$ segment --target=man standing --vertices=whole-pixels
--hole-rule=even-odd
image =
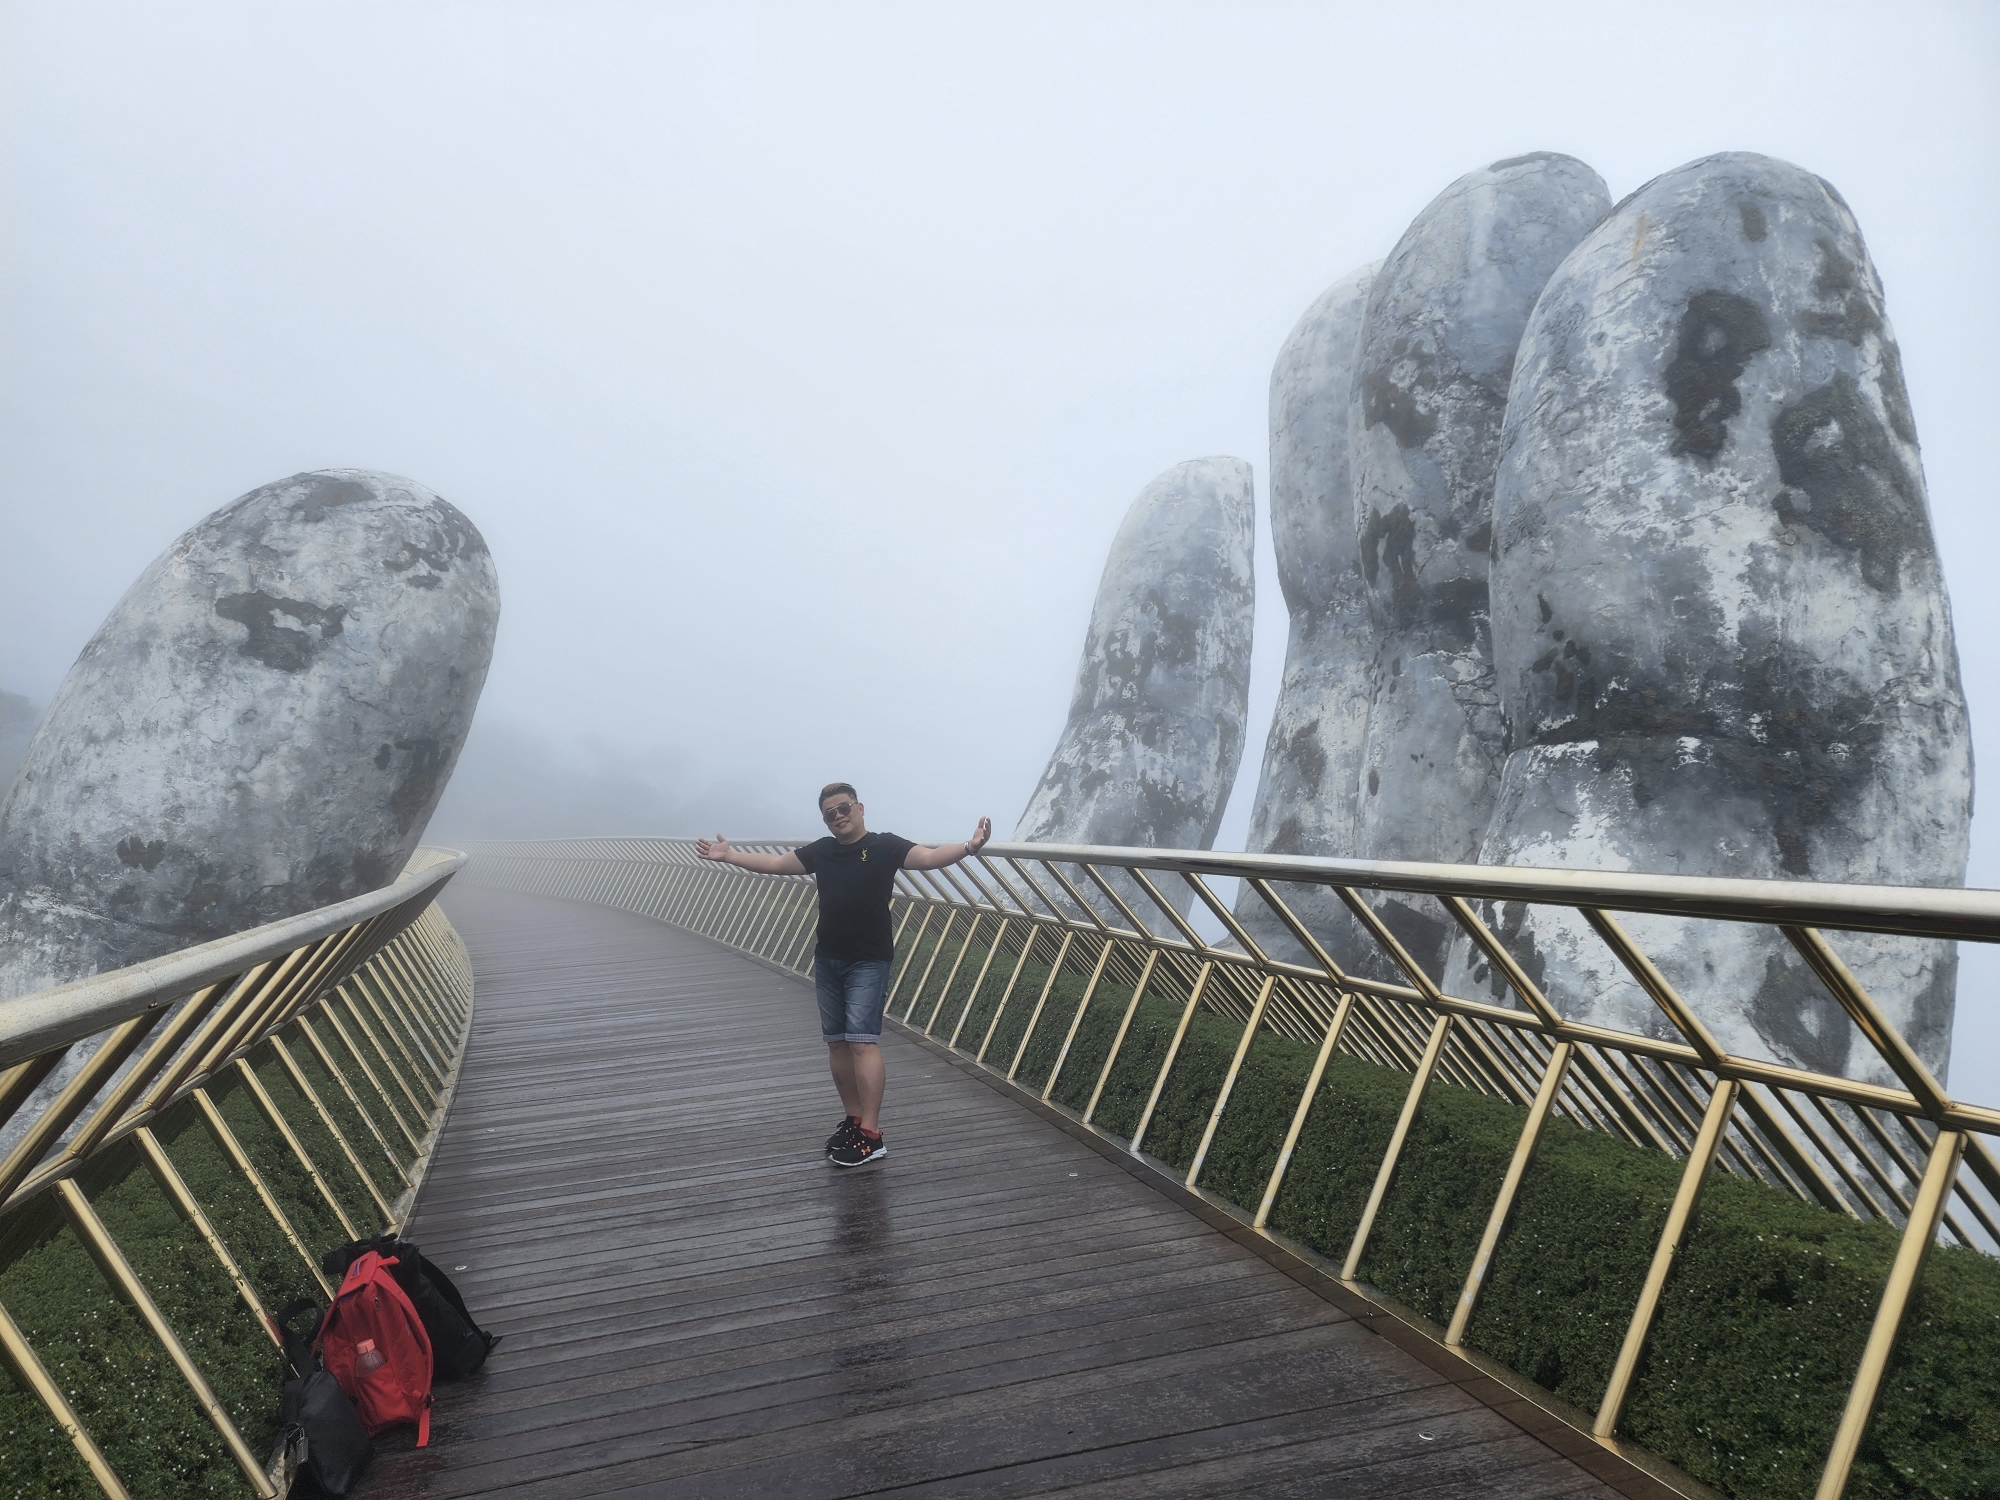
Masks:
[[[864,822],[865,808],[851,784],[836,781],[822,789],[818,805],[831,835],[782,855],[737,851],[722,837],[696,840],[700,857],[768,874],[814,874],[818,890],[819,913],[814,968],[822,1033],[828,1047],[831,1072],[845,1110],[843,1121],[826,1143],[827,1158],[836,1166],[856,1167],[887,1154],[878,1120],[887,1075],[878,1044],[895,944],[889,904],[897,871],[945,868],[975,853],[991,839],[991,818],[981,817],[972,837],[958,844],[922,847],[891,833],[869,833]]]

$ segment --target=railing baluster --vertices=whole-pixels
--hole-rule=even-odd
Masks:
[[[1798,1171],[1804,1159],[1787,1131],[1769,1112],[1754,1085],[1746,1085],[1739,1097],[1742,1113],[1734,1127],[1737,1137],[1762,1164],[1759,1175],[1766,1183],[1805,1200],[1817,1198],[1817,1191]],[[1833,1204],[1821,1199],[1822,1205],[1845,1209],[1836,1196]]]
[[[52,1049],[36,1057],[25,1060],[0,1073],[0,1126],[4,1126],[62,1061],[70,1049],[66,1046]]]
[[[420,1137],[404,1120],[392,1097],[376,1075],[372,1066],[354,1042],[330,998],[320,1006],[320,1013],[327,1021],[380,1100],[413,1152],[420,1150]],[[421,1111],[416,1116],[421,1124]]]
[[[730,913],[723,940],[731,946],[747,948],[749,935],[753,931],[764,905],[776,895],[775,888],[760,882],[745,892],[741,906]]]
[[[1205,1129],[1184,1181],[1184,1187],[1194,1189],[1239,1073],[1252,1045],[1276,983],[1276,976],[1267,974],[1263,979],[1256,1002],[1244,1024],[1242,1034],[1206,1123]]]
[[[1259,1230],[1266,1228],[1298,1141],[1331,1059],[1337,1051],[1355,1002],[1355,995],[1350,991],[1342,995],[1332,1019],[1327,1027],[1253,1219],[1252,1228]]]
[[[1063,948],[1056,962],[1051,968],[1026,1025],[1006,1074],[1008,1081],[1013,1081],[1031,1043],[1039,1020],[1049,997],[1062,974],[1062,961],[1068,950],[1068,939],[1072,934],[1066,933]],[[1099,973],[1109,949],[1109,939],[1105,938],[1097,961]]]
[[[1669,1155],[1677,1154],[1675,1147],[1648,1116],[1637,1108],[1600,1052],[1586,1046],[1580,1049],[1575,1064],[1577,1072],[1587,1079],[1591,1093],[1615,1121],[1632,1144],[1650,1147]]]
[[[210,1014],[181,1053],[148,1090],[138,1109],[147,1115],[157,1111],[192,1079],[205,1075],[207,1059],[220,1055],[244,1014],[263,1005],[264,999],[279,986],[282,969],[276,962],[258,965],[240,978],[221,1003]]]
[[[783,899],[780,918],[774,930],[770,946],[770,955],[773,961],[788,967],[795,966],[787,956],[793,952],[794,940],[806,909],[806,902],[802,900],[799,887],[788,882],[783,885]]]
[[[204,1088],[196,1087],[191,1094],[198,1110],[227,1158],[250,1185],[283,1236],[296,1252],[330,1300],[335,1289],[322,1273],[318,1260],[303,1243],[274,1195]]]
[[[414,1119],[421,1125],[427,1114],[426,1108],[399,1070],[355,1001],[347,986],[343,985],[335,990],[334,997],[344,1004],[348,1017],[370,1044],[385,1070],[397,1085],[412,1108]],[[331,1019],[335,1016],[333,1007],[329,1004],[325,1010]],[[340,1024],[335,1020],[337,1030]]]
[[[1001,919],[978,973],[967,994],[957,1021],[946,1044],[950,1048],[956,1049],[959,1036],[968,1018],[993,962],[1000,952],[1010,927],[1009,919]]]
[[[235,1063],[241,1074],[245,1087],[270,1124],[293,1153],[310,1181],[341,1224],[349,1240],[360,1239],[359,1232],[320,1171],[258,1078],[246,1058],[238,1058]]]
[[[1958,1201],[1969,1210],[1994,1245],[2000,1246],[2000,1223],[1996,1221],[1972,1194],[1966,1191],[1961,1180],[1957,1189]],[[1911,1120],[1899,1114],[1896,1119],[1903,1130],[1928,1153],[1935,1145],[1935,1140],[1922,1137]],[[1978,1143],[1968,1137],[1965,1160],[1971,1159],[1972,1150]],[[1961,1240],[1966,1237],[1960,1232]]]
[[[1143,1141],[1183,1041],[1215,968],[1214,960],[1206,960],[1197,975],[1153,1084],[1146,1104],[1128,1145],[1129,1152],[1135,1156],[1140,1155]]]
[[[361,1118],[375,1140],[390,1168],[402,1177],[406,1187],[410,1180],[375,1120],[326,1047],[310,1026],[308,1018],[302,1015],[293,1022],[305,1037],[320,1064],[335,1081]],[[410,1140],[411,1149],[416,1149],[416,1141]]]
[[[0,1305],[0,1349],[26,1386],[39,1398],[59,1429],[64,1432],[108,1500],[133,1500],[130,1494],[56,1382],[47,1371],[4,1305]]]
[[[1355,1280],[1377,1215],[1384,1199],[1425,1090],[1430,1082],[1454,1019],[1451,1015],[1441,1015],[1434,1021],[1427,1045],[1414,1071],[1402,1108],[1343,1263],[1341,1278],[1350,1282]]]
[[[901,918],[897,926],[894,936],[894,942],[899,945],[902,939],[902,935],[915,909],[916,904],[905,897]]]
[[[1114,940],[1106,939],[1082,995],[1041,1093],[1044,1103],[1051,1099],[1057,1081],[1081,1025],[1116,946]]]
[[[703,936],[712,936],[711,920],[713,912],[725,893],[725,887],[729,877],[714,868],[703,869],[694,901],[685,924],[691,930]]]
[[[1895,1170],[1903,1174],[1904,1179],[1913,1193],[1923,1176],[1923,1169],[1914,1163],[1867,1109],[1856,1107],[1853,1112]]]
[[[1941,1130],[1928,1158],[1912,1212],[1902,1234],[1889,1277],[1816,1494],[1816,1500],[1840,1500],[1880,1390],[1909,1301],[1916,1288],[1938,1228],[1966,1142],[1963,1132]]]
[[[396,1007],[392,975],[386,952],[377,961],[354,974],[347,983],[353,993],[359,993],[380,1025],[382,1034],[388,1038],[407,1065],[410,1076],[434,1106],[439,1096],[439,1084],[445,1072],[444,1066],[430,1057],[409,1031]]]
[[[172,1060],[180,1047],[231,989],[234,979],[205,987],[182,1003],[151,1043],[144,1054],[105,1094],[88,1119],[76,1130],[62,1154],[65,1167],[72,1168],[92,1154],[112,1130],[122,1124],[133,1101]]]
[[[1845,1153],[1835,1153],[1834,1159],[1836,1167],[1873,1215],[1883,1219],[1892,1219],[1896,1216],[1876,1196],[1877,1192],[1886,1194],[1896,1209],[1906,1218],[1911,1204],[1848,1125],[1825,1100],[1816,1095],[1811,1097],[1812,1104],[1833,1130]],[[1873,1181],[1873,1187],[1847,1170],[1840,1157],[1844,1154],[1848,1161],[1859,1164]]]
[[[1601,1439],[1613,1438],[1669,1274],[1690,1223],[1741,1085],[1735,1079],[1720,1079],[1713,1092],[1698,1135],[1686,1159],[1679,1185],[1593,1425],[1593,1433]]]
[[[670,872],[666,903],[661,913],[661,920],[676,925],[683,925],[682,916],[686,908],[689,892],[696,881],[696,871],[691,867],[679,867]]]
[[[445,1044],[441,1028],[436,1018],[429,1014],[421,997],[425,987],[414,963],[415,945],[405,933],[404,938],[384,949],[385,979],[401,1003],[399,1011],[412,1038],[425,1055],[436,1078],[441,1079],[449,1072],[451,1048]]]
[[[809,971],[816,937],[817,923],[817,904],[816,893],[805,892],[802,888],[798,919],[787,939],[787,966],[803,974]]]
[[[885,1012],[892,1011],[899,990],[914,963],[937,907],[926,903],[922,918],[908,954],[895,978],[885,1004]]]
[[[1556,1047],[1533,1100],[1456,1305],[1445,1339],[1447,1346],[1460,1345],[1518,1191],[1575,1050],[1570,1042],[1559,1042]]]
[[[704,862],[695,866],[689,871],[682,915],[676,919],[679,924],[696,933],[704,932],[704,916],[709,905],[714,899],[723,877],[713,866]]]
[[[749,892],[742,905],[738,922],[733,929],[729,940],[732,946],[754,954],[757,950],[757,941],[767,912],[780,894],[777,882],[757,882],[756,888]]]
[[[264,1308],[248,1278],[167,1155],[150,1128],[142,1127],[134,1132],[134,1139],[162,1188],[195,1228],[233,1283],[237,1292],[259,1325],[275,1344],[283,1343],[274,1323]]]
[[[1091,1122],[1098,1103],[1115,1066],[1132,1022],[1154,973],[1160,954],[1158,948],[1149,948],[1139,976],[1123,1014],[1082,1116],[1082,1122],[1087,1125]]]
[[[771,881],[771,896],[766,903],[750,941],[750,951],[768,960],[774,951],[779,932],[789,919],[789,886],[779,881]]]
[[[1777,1147],[1799,1180],[1822,1206],[1858,1220],[1861,1215],[1825,1174],[1818,1164],[1798,1142],[1771,1106],[1767,1093],[1806,1130],[1807,1139],[1831,1162],[1832,1154],[1814,1131],[1809,1130],[1786,1097],[1761,1085],[1747,1084],[1740,1097],[1745,1112],[1753,1116],[1761,1133]]]
[[[164,1008],[135,1017],[114,1030],[39,1117],[0,1164],[0,1204],[4,1202],[40,1162],[65,1129],[90,1103],[153,1028],[167,1018]]]
[[[907,1023],[920,1002],[931,975],[951,938],[952,932],[960,914],[953,908],[943,908],[946,913],[946,920],[924,966],[922,974],[910,996],[901,1019]],[[964,940],[960,948],[961,955],[971,939],[971,929],[969,925]]]
[[[1009,980],[990,1019],[975,1059],[976,1063],[982,1064],[1016,986],[1018,980],[1041,933],[1041,928],[1033,928],[1017,959]],[[1057,970],[1065,958],[1074,935],[1071,931],[1064,931],[1054,963]]]
[[[931,1034],[938,1016],[963,964],[964,959],[984,919],[984,915],[976,912],[971,917],[965,938],[939,990],[924,1029],[925,1036]],[[911,1008],[913,1014],[915,1005],[913,1001]]]

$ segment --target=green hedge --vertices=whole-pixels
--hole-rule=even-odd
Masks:
[[[11,1219],[0,1239],[0,1297],[126,1485],[143,1500],[249,1494],[249,1485],[169,1360],[135,1313],[115,1292],[48,1194]],[[283,1361],[192,1224],[183,1219],[133,1142],[103,1152],[77,1181],[261,1461],[274,1442]],[[325,1299],[310,1269],[217,1143],[191,1101],[180,1102],[153,1123],[155,1135],[269,1312],[300,1296]],[[40,1500],[97,1493],[86,1469],[33,1394],[0,1365],[0,1500]],[[209,1089],[211,1097],[304,1243],[315,1256],[347,1238],[340,1222],[238,1077],[227,1076]],[[265,1058],[256,1073],[357,1227],[368,1233],[380,1226],[379,1212],[332,1137],[274,1059]],[[300,1063],[331,1110],[317,1064]]]
[[[1731,1496],[1789,1500],[1812,1495],[1893,1258],[1898,1234],[1716,1171],[1679,1257],[1625,1413],[1624,1434]],[[1546,1127],[1467,1333],[1469,1343],[1586,1411],[1600,1401],[1681,1172],[1679,1161],[1557,1118]],[[2000,1494],[2000,1262],[1955,1246],[1933,1253],[1848,1491],[1851,1496],[1966,1500]],[[1523,1123],[1526,1110],[1437,1081],[1427,1090],[1360,1267],[1361,1278],[1440,1324],[1448,1321]],[[1408,1075],[1345,1056],[1334,1059],[1308,1114],[1271,1225],[1337,1262],[1343,1260],[1408,1088]],[[1266,1032],[1253,1043],[1202,1171],[1203,1188],[1254,1212],[1311,1067],[1313,1049]],[[1183,1171],[1192,1160],[1242,1028],[1203,1008],[1194,1018],[1147,1132],[1146,1151]],[[1166,977],[1140,1005],[1093,1122],[1129,1137],[1179,1018],[1186,992]],[[1074,1110],[1087,1100],[1131,991],[1106,982],[1085,1016],[1052,1097]],[[1040,1092],[1083,992],[1095,946],[1079,940],[1051,994],[1016,1081]],[[1048,970],[1026,964],[986,1060],[1007,1067]],[[960,1042],[975,1051],[1014,960],[997,958]],[[983,955],[973,948],[936,1027],[947,1036]]]
[[[132,1493],[144,1500],[168,1500],[192,1494],[239,1495],[250,1493],[242,1475],[161,1347],[153,1340],[135,1312],[116,1295],[49,1195],[16,1216],[1,1247],[0,1296],[28,1340]],[[34,1395],[10,1381],[6,1402],[9,1445],[0,1454],[5,1493],[29,1498],[90,1495],[97,1489],[67,1440],[36,1412]],[[183,1288],[172,1275],[163,1286],[146,1280],[165,1310]],[[17,1451],[11,1443],[16,1431],[29,1440]]]

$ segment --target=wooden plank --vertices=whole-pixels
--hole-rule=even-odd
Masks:
[[[439,1387],[429,1449],[391,1434],[360,1493],[370,1500],[445,1497],[1005,1495],[1062,1490],[1099,1497],[1277,1494],[1603,1496],[1615,1493],[1499,1412],[1058,1128],[898,1035],[885,1036],[887,1159],[850,1173],[826,1165],[819,1145],[838,1117],[810,989],[694,936],[615,910],[458,886],[445,901],[473,956],[478,1002],[458,1093],[409,1233],[458,1280],[477,1316],[507,1339],[474,1380]]]

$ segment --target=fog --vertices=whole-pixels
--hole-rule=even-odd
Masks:
[[[1979,749],[2000,765],[2000,603],[1982,577],[1995,542],[1985,445],[1996,400],[1996,17],[1989,5],[1373,6],[809,7],[483,4],[11,5],[0,19],[0,304],[10,356],[0,377],[0,686],[42,704],[123,589],[180,530],[254,485],[300,470],[350,464],[410,474],[462,507],[492,544],[506,602],[481,716],[435,836],[810,831],[815,789],[835,777],[861,786],[874,826],[949,839],[985,812],[1010,831],[1059,732],[1099,569],[1124,507],[1151,477],[1182,458],[1226,452],[1252,461],[1263,503],[1269,363],[1301,310],[1336,276],[1387,252],[1411,217],[1455,176],[1494,159],[1547,148],[1582,156],[1620,197],[1660,171],[1718,149],[1763,150],[1828,176],[1855,209],[1884,279],[1918,418]],[[1261,517],[1257,666],[1243,770],[1218,844],[1240,847],[1283,652],[1284,615]],[[1999,966],[1978,955],[1964,970],[1956,1083],[2000,1098]],[[2000,886],[2000,815],[1976,822],[1972,883]]]
[[[595,737],[559,739],[522,728],[517,722],[489,716],[478,721],[426,836],[436,842],[577,837],[682,837],[720,821],[730,824],[739,840],[795,836],[804,825],[795,798],[784,798],[766,781],[718,770],[711,757],[668,746],[626,746]]]

